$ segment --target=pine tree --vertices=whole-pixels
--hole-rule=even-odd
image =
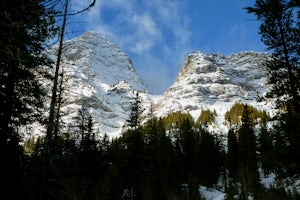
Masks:
[[[275,143],[276,158],[278,158],[278,164],[280,165],[284,164],[286,169],[293,173],[300,173],[299,158],[299,153],[294,152],[300,152],[299,146],[300,140],[299,134],[300,130],[299,123],[293,123],[299,118],[300,112],[300,44],[300,19],[299,1],[291,0],[257,0],[253,7],[248,7],[247,11],[256,15],[257,19],[261,21],[260,29],[261,39],[266,45],[268,50],[272,50],[272,59],[266,63],[269,73],[269,82],[271,85],[271,89],[266,96],[266,98],[275,99],[275,105],[278,110],[277,121],[272,132]]]
[[[236,181],[238,173],[238,164],[239,166],[238,159],[238,143],[236,134],[233,129],[230,129],[228,132],[228,143],[227,160],[227,168],[229,172],[228,176],[234,180],[232,181]]]
[[[198,158],[197,158],[199,151],[199,138],[197,134],[193,128],[191,123],[190,120],[186,119],[184,120],[183,121],[182,126],[179,130],[180,136],[180,141],[182,149],[182,153],[183,159],[184,169],[186,169],[185,176],[186,180],[187,180],[189,176],[196,176],[197,174],[199,165],[198,164]]]
[[[45,162],[44,166],[45,176],[46,176],[48,169],[47,170],[52,154],[52,148],[56,149],[55,144],[55,140],[53,143],[53,136],[57,134],[56,130],[58,126],[57,120],[60,115],[60,99],[59,95],[61,95],[61,91],[60,91],[62,84],[59,84],[59,75],[61,66],[60,65],[63,49],[63,43],[65,34],[65,30],[67,22],[67,17],[76,15],[85,11],[89,9],[95,5],[96,0],[92,0],[92,3],[83,9],[72,13],[69,12],[69,4],[70,0],[64,0],[64,4],[62,14],[57,16],[62,16],[62,23],[59,29],[59,38],[58,49],[54,72],[53,83],[51,93],[51,97],[49,109],[49,114],[47,122],[47,127],[45,141]],[[57,8],[60,1],[55,0],[45,1],[45,5],[50,5],[54,8]]]
[[[240,176],[240,180],[243,186],[243,192],[245,196],[249,195],[249,191],[253,193],[257,189],[259,180],[259,178],[257,160],[256,149],[257,151],[256,144],[256,137],[254,132],[252,120],[251,122],[250,117],[250,113],[247,105],[245,105],[244,108],[244,112],[242,118],[242,126],[239,128],[238,133],[238,152],[239,164]]]
[[[64,69],[62,68],[61,72],[59,75],[59,79],[57,100],[55,109],[54,130],[53,128],[54,138],[54,144],[56,139],[57,139],[63,128],[64,123],[61,117],[67,115],[61,111],[61,107],[66,104],[67,99],[63,96],[65,96],[66,85],[65,84],[70,78],[66,73]]]
[[[202,110],[202,111],[196,123],[196,126],[199,127],[200,125],[204,125],[204,127],[208,127],[206,126],[210,125],[214,122],[216,115],[216,111],[212,111],[208,109],[209,110]]]
[[[198,152],[199,174],[199,179],[201,184],[207,186],[211,186],[216,183],[220,174],[221,168],[221,161],[220,156],[221,150],[219,144],[216,137],[206,130],[201,128],[200,127],[199,140],[198,138],[199,144],[198,142],[199,148]]]
[[[37,78],[40,72],[40,66],[47,63],[46,56],[42,53],[47,42],[54,34],[54,22],[52,13],[53,9],[46,6],[45,2],[40,0],[24,1],[13,0],[11,1],[1,1],[0,4],[0,52],[0,123],[0,155],[2,166],[1,175],[2,194],[13,199],[19,199],[18,195],[23,197],[22,184],[22,170],[20,160],[23,152],[19,144],[21,137],[19,130],[20,126],[25,125],[36,119],[40,118],[43,102],[43,90]]]
[[[18,137],[16,131],[20,125],[23,125],[33,120],[41,112],[43,92],[41,86],[38,81],[37,75],[39,74],[39,66],[47,63],[46,55],[42,53],[46,42],[53,35],[53,27],[54,21],[51,15],[52,10],[45,7],[42,0],[38,0],[26,2],[13,1],[6,2],[2,1],[0,10],[1,20],[1,30],[0,36],[1,40],[0,73],[0,119],[1,123],[0,130],[0,141],[2,145],[9,141],[13,141]]]
[[[269,82],[272,86],[270,91],[266,97],[276,99],[276,107],[283,109],[290,113],[300,113],[300,86],[299,79],[300,81],[299,55],[300,32],[299,25],[299,16],[298,19],[294,13],[299,12],[299,2],[294,4],[290,1],[286,0],[257,0],[253,7],[248,7],[247,11],[256,15],[257,19],[261,21],[260,30],[261,38],[267,47],[268,50],[272,50],[273,58],[265,64],[269,71]]]
[[[144,110],[143,109],[141,104],[142,102],[138,92],[137,92],[133,102],[131,104],[130,112],[129,116],[127,120],[128,125],[130,128],[137,129],[139,127],[140,127],[142,119],[142,114]]]
[[[102,139],[101,145],[101,149],[104,155],[105,154],[106,155],[108,153],[109,149],[110,141],[109,140],[109,136],[105,133]]]
[[[273,168],[274,170],[274,162],[273,153],[274,155],[273,149],[272,138],[270,133],[267,128],[266,122],[264,122],[261,124],[260,131],[258,138],[258,150],[260,153],[259,158],[260,164],[261,162],[261,167],[265,176],[266,176],[270,173]]]
[[[94,129],[94,121],[92,116],[88,110],[86,106],[81,106],[83,107],[78,110],[78,114],[75,118],[75,122],[77,123],[77,133],[79,137],[80,145],[80,150],[83,151],[95,151],[97,148],[96,133]]]
[[[127,192],[125,196],[130,199],[141,199],[143,192],[143,187],[142,178],[144,174],[145,152],[145,138],[142,129],[141,125],[143,109],[141,103],[141,99],[138,92],[137,92],[135,97],[131,105],[129,116],[127,120],[127,126],[130,128],[123,133],[122,134],[122,142],[124,147],[124,151],[122,155],[122,160],[126,160],[126,163],[123,163],[121,174],[123,180],[124,178],[124,188]]]
[[[149,142],[146,147],[146,168],[148,172],[147,176],[148,184],[150,184],[154,199],[167,199],[172,190],[172,189],[175,184],[175,174],[178,175],[174,168],[174,153],[172,144],[170,138],[166,134],[164,124],[161,120],[153,119],[151,122],[151,129],[147,129],[149,136]]]
[[[130,129],[126,131],[126,132],[122,134],[122,142],[124,147],[124,151],[121,158],[123,162],[122,169],[122,178],[124,181],[124,187],[128,192],[128,198],[135,199],[140,199],[142,194],[143,187],[142,180],[143,180],[145,165],[144,167],[145,157],[145,147],[144,138],[140,128],[136,127],[136,129]]]
[[[226,168],[228,171],[228,180],[229,181],[225,180],[225,189],[229,200],[230,199],[234,199],[233,196],[238,193],[235,190],[235,186],[238,181],[239,172],[238,174],[239,168],[238,148],[238,141],[237,134],[233,128],[230,128],[228,132],[227,141],[228,141],[227,148],[226,160],[225,165],[226,163]],[[226,171],[225,173],[225,179],[226,177]]]

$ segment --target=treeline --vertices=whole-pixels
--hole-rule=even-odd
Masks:
[[[289,156],[297,152],[288,152],[284,155],[278,155],[280,151],[286,150],[281,142],[277,141],[274,134],[267,128],[267,121],[258,124],[259,118],[253,119],[253,107],[243,104],[239,126],[232,126],[225,138],[206,130],[206,123],[202,123],[198,126],[190,115],[186,113],[177,112],[160,119],[153,117],[145,124],[140,125],[141,111],[140,102],[138,95],[132,104],[130,118],[128,122],[127,130],[122,133],[120,137],[111,139],[105,134],[101,138],[95,137],[99,134],[94,129],[93,120],[90,115],[77,121],[77,131],[70,133],[64,133],[58,136],[53,145],[49,173],[45,185],[46,190],[44,195],[49,199],[166,199],[202,199],[199,189],[200,185],[217,188],[227,193],[226,199],[247,199],[251,196],[255,199],[295,199],[299,198],[297,191],[287,192],[283,186],[275,185],[270,188],[265,188],[260,182],[260,176],[274,173],[278,176],[279,180],[299,173],[299,161]],[[39,183],[44,179],[42,168],[44,153],[43,137],[28,141],[24,147],[28,153],[23,155],[23,163],[26,168],[24,179],[24,192],[29,199],[39,199],[41,190]]]
[[[163,119],[152,117],[147,123],[140,125],[142,111],[140,99],[138,93],[131,106],[131,110],[127,124],[127,130],[119,137],[110,140],[106,134],[99,139],[99,134],[94,128],[93,118],[89,114],[81,115],[82,112],[78,112],[78,116],[75,130],[69,133],[61,133],[54,138],[51,145],[50,164],[46,178],[43,169],[43,160],[46,155],[44,145],[45,138],[41,137],[29,139],[24,145],[25,152],[23,163],[26,167],[24,186],[23,197],[27,196],[30,199],[38,199],[42,197],[52,199],[141,199],[200,199],[199,184],[210,186],[216,184],[223,169],[222,159],[224,152],[219,138],[202,129],[196,129],[192,118],[186,118],[187,115],[179,112],[174,114],[176,117],[169,116]],[[167,125],[164,121],[175,125],[167,131]],[[169,117],[173,120],[165,120]]]

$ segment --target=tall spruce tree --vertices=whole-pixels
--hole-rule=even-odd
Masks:
[[[254,7],[248,7],[247,10],[250,13],[254,13],[259,21],[261,22],[260,31],[261,38],[268,50],[272,51],[273,58],[265,64],[269,71],[269,82],[272,86],[270,91],[267,95],[267,98],[276,98],[276,108],[286,109],[288,113],[300,113],[300,65],[299,61],[300,55],[300,42],[299,15],[297,18],[296,14],[299,10],[299,3],[288,0],[256,0]]]
[[[250,114],[249,109],[247,105],[244,105],[244,111],[242,117],[242,124],[238,131],[238,155],[239,163],[240,177],[240,181],[242,184],[243,196],[248,196],[249,192],[254,193],[258,187],[259,179],[257,160],[256,147],[256,137],[254,132],[253,123],[250,118]]]
[[[227,138],[228,142],[227,161],[228,177],[235,181],[237,180],[238,170],[238,143],[236,134],[234,130],[234,129],[231,128],[228,132],[228,136]]]
[[[128,125],[130,128],[137,129],[139,127],[140,127],[142,119],[142,114],[144,110],[143,109],[141,104],[142,102],[138,92],[137,92],[135,97],[134,98],[133,103],[132,101],[131,106],[129,116],[127,120]]]
[[[42,53],[47,41],[52,37],[55,32],[54,25],[55,21],[53,17],[54,10],[51,6],[51,1],[34,0],[26,1],[10,0],[12,1],[0,1],[0,26],[1,30],[0,35],[0,120],[0,156],[2,168],[0,177],[2,186],[1,194],[11,199],[19,199],[18,195],[22,195],[22,175],[20,159],[22,151],[18,145],[21,138],[20,127],[40,117],[43,99],[43,90],[37,78],[40,72],[40,65],[45,65],[47,60],[45,55]]]
[[[272,139],[270,132],[268,131],[266,122],[262,122],[261,124],[260,131],[258,137],[258,150],[260,154],[259,155],[259,161],[261,165],[261,167],[263,171],[264,176],[266,176],[270,173],[273,168],[274,164],[273,152],[273,148]]]
[[[39,113],[42,103],[43,91],[36,77],[39,75],[39,66],[47,63],[46,55],[42,53],[46,43],[54,35],[54,19],[53,17],[54,9],[45,7],[43,0],[24,1],[20,2],[16,0],[10,1],[1,1],[0,5],[1,25],[1,31],[0,36],[1,40],[0,69],[0,119],[1,123],[0,130],[0,141],[2,145],[10,141],[14,141],[18,127],[32,121]]]
[[[269,82],[271,85],[271,90],[265,97],[275,99],[276,107],[279,111],[278,120],[274,129],[273,134],[275,145],[276,156],[278,159],[279,168],[282,168],[283,162],[287,170],[284,170],[293,173],[300,173],[300,145],[300,136],[299,138],[300,129],[297,119],[300,119],[300,32],[300,5],[298,0],[256,0],[255,6],[246,8],[249,13],[254,13],[261,22],[260,28],[260,32],[262,40],[266,45],[268,50],[272,50],[273,58],[265,64],[269,71]]]
[[[216,183],[220,174],[221,165],[220,152],[220,147],[216,137],[206,130],[202,128],[200,128],[199,137],[200,135],[199,142],[199,151],[198,155],[199,163],[199,179],[201,184],[207,186],[211,186]]]

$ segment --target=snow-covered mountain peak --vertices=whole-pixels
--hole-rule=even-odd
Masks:
[[[142,80],[137,74],[135,70],[129,57],[113,43],[108,39],[97,32],[89,32],[84,33],[80,36],[76,38],[69,40],[64,43],[62,60],[71,64],[75,66],[79,66],[82,73],[89,79],[93,79],[97,77],[96,81],[100,85],[102,85],[103,89],[107,90],[109,85],[114,85],[122,81],[126,81],[136,90],[148,91],[144,84]],[[53,49],[54,51],[57,47]]]
[[[178,111],[189,112],[196,120],[203,109],[208,109],[215,110],[218,115],[213,131],[219,132],[217,130],[227,131],[223,122],[225,114],[235,102],[244,102],[266,110],[271,107],[264,102],[257,103],[257,94],[264,95],[268,88],[266,84],[267,73],[263,66],[263,62],[269,57],[266,53],[244,52],[226,56],[219,54],[213,54],[203,53],[196,51],[187,56],[175,81],[163,95],[150,95],[142,80],[133,68],[130,58],[123,52],[112,42],[96,32],[86,32],[80,36],[65,42],[64,41],[61,68],[61,72],[65,72],[63,86],[63,95],[64,99],[61,111],[67,114],[62,119],[66,128],[74,127],[76,116],[80,108],[85,107],[94,118],[96,126],[101,134],[107,133],[111,138],[120,135],[129,116],[131,104],[136,96],[138,91],[146,114],[152,104],[157,117],[162,117],[167,115],[172,112]],[[57,45],[49,50],[49,54],[55,61],[57,54]]]
[[[263,64],[269,56],[265,53],[249,52],[243,52],[226,56],[219,54],[207,54],[196,51],[188,55],[184,62],[182,67],[175,81],[163,95],[156,105],[156,111],[159,116],[163,116],[171,112],[179,111],[190,112],[196,120],[203,109],[208,109],[215,110],[219,116],[219,130],[227,130],[222,125],[224,119],[224,115],[235,102],[243,102],[254,106],[259,109],[270,110],[271,106],[265,102],[257,103],[258,94],[262,96],[267,92],[268,88],[266,84],[267,78],[267,72]]]
[[[128,117],[130,106],[137,92],[141,93],[144,102],[149,102],[148,91],[142,80],[136,72],[129,57],[112,42],[97,32],[86,32],[80,36],[64,42],[63,46],[61,63],[60,67],[63,74],[64,72],[63,91],[63,104],[61,109],[63,113],[68,113],[62,119],[65,125],[68,129],[76,124],[75,119],[78,114],[79,109],[84,108],[92,115],[95,122],[95,128],[99,129],[99,133],[103,134],[106,133],[113,137],[119,135]],[[57,55],[58,46],[55,46],[47,51],[54,61]]]
[[[196,51],[191,54],[189,54],[185,60],[183,65],[179,72],[176,81],[179,81],[193,74],[199,74],[204,72],[208,73],[212,72],[216,72],[217,68],[217,66],[215,62],[217,56],[220,61],[224,56],[217,54],[208,54],[202,53],[198,51]]]

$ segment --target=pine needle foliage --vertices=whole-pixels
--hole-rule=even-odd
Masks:
[[[212,111],[208,109],[206,110],[202,110],[202,111],[198,119],[197,118],[196,127],[200,127],[198,126],[203,125],[205,126],[213,124],[214,121],[216,116],[217,116],[216,110]]]
[[[245,106],[247,104],[236,102],[230,109],[230,110],[225,113],[225,120],[226,122],[230,127],[233,126],[241,125],[242,121],[242,119],[241,121],[243,115]],[[255,124],[258,124],[264,122],[269,121],[271,118],[267,112],[263,110],[259,110],[256,108],[250,105],[247,105],[249,112],[249,117],[251,122]]]
[[[165,125],[166,130],[169,130],[175,127],[182,127],[185,120],[189,120],[192,124],[192,125],[194,124],[194,120],[192,116],[188,113],[180,112],[182,111],[179,111],[171,113],[162,119]]]

